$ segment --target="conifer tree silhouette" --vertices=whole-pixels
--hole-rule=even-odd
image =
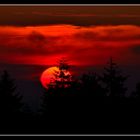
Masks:
[[[121,72],[117,66],[116,63],[114,63],[112,59],[111,57],[108,63],[107,67],[104,68],[105,72],[104,72],[102,77],[101,75],[101,80],[103,83],[105,91],[107,95],[107,96],[116,97],[124,97],[126,92],[127,88],[124,87],[124,83],[128,77],[129,76],[123,76]]]
[[[55,71],[54,73],[55,79],[53,82],[53,84],[49,83],[51,84],[47,86],[49,87],[47,91],[51,94],[55,96],[56,94],[56,96],[60,96],[65,94],[65,95],[67,94],[68,96],[68,91],[71,87],[73,82],[72,80],[72,76],[69,71],[70,65],[69,65],[67,60],[64,58],[63,58],[58,61],[58,65],[59,71]]]
[[[5,69],[1,77],[0,82],[0,113],[2,113],[2,115],[7,115],[5,114],[13,115],[19,113],[21,108],[23,104],[21,101],[22,100],[22,96],[20,95],[18,95],[20,94],[16,92],[16,87],[14,81],[10,76],[6,70]]]
[[[66,59],[62,58],[63,59],[60,59],[58,63],[59,71],[57,71],[54,73],[55,77],[55,85],[54,83],[52,87],[52,84],[48,85],[48,88],[46,89],[42,98],[42,102],[41,111],[44,115],[52,114],[50,112],[54,110],[56,111],[60,111],[61,109],[60,110],[61,106],[63,108],[65,103],[64,103],[68,96],[73,94],[73,96],[76,91],[75,90],[75,84],[73,80],[72,81],[72,76],[69,72],[69,69],[70,67]]]
[[[69,86],[70,86],[72,78],[72,76],[69,72],[70,65],[69,65],[67,60],[64,58],[60,59],[58,62],[59,72],[57,72],[54,74],[56,78],[56,82],[55,80],[57,86],[62,87],[60,88],[65,88]]]

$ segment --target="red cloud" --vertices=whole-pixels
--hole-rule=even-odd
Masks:
[[[105,63],[110,56],[112,56],[116,58],[124,63],[129,63],[129,59],[134,59],[136,54],[131,48],[140,45],[140,27],[131,25],[105,26],[91,26],[87,27],[67,25],[49,25],[51,26],[14,27],[10,27],[1,26],[0,29],[0,63],[13,63],[36,64],[52,64],[56,62],[60,57],[64,56],[68,58],[74,64],[87,65],[96,64],[100,64]]]

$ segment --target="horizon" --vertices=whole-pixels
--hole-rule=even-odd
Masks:
[[[44,89],[40,81],[40,77],[43,72],[44,71],[50,67],[48,64],[48,66],[40,65],[25,65],[11,64],[10,66],[8,65],[3,65],[6,67],[3,69],[1,69],[2,68],[0,64],[0,74],[1,75],[3,71],[3,70],[7,70],[10,75],[13,80],[14,78],[16,85],[17,83],[17,89],[23,97],[23,101],[29,106],[32,111],[36,113],[40,108],[41,101],[41,97],[43,96]],[[127,67],[125,66],[123,67],[116,63],[119,67],[120,70],[122,70],[123,74],[128,75],[130,76],[125,83],[125,85],[128,89],[127,93],[128,95],[133,91],[134,91],[136,87],[136,82],[137,84],[140,80],[140,78],[139,69],[136,67],[131,67],[131,65]],[[77,79],[77,78],[79,79],[83,74],[87,74],[91,72],[94,72],[100,75],[104,72],[104,66],[100,65],[95,67],[96,66],[75,66],[70,68],[70,71],[74,71],[75,72],[73,76]],[[23,74],[24,72],[24,76]],[[106,64],[105,65],[106,67]]]

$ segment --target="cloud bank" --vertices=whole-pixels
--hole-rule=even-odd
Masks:
[[[112,56],[121,63],[125,64],[134,63],[138,63],[140,43],[140,27],[133,25],[117,25],[91,26],[87,27],[83,26],[78,26],[62,24],[60,25],[34,26],[21,27],[11,26],[0,26],[0,63],[8,63],[29,64],[48,65],[57,63],[55,62],[62,57],[66,57],[70,60],[72,64],[81,65],[92,65],[101,64],[105,63],[110,56]]]

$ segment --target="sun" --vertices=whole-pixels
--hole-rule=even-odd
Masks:
[[[60,71],[59,67],[54,66],[54,67],[47,68],[41,75],[40,80],[43,87],[47,89],[50,84],[53,85],[55,85],[55,81],[57,80],[61,80],[58,78],[57,79],[55,75],[57,74],[55,73],[59,74],[60,72]],[[71,75],[69,71],[63,71],[65,76],[70,75]]]
[[[57,67],[51,67],[47,69],[41,74],[40,80],[42,84],[43,87],[48,88],[48,86],[49,84],[54,82],[56,80],[55,73],[58,72],[59,72],[59,68]]]

